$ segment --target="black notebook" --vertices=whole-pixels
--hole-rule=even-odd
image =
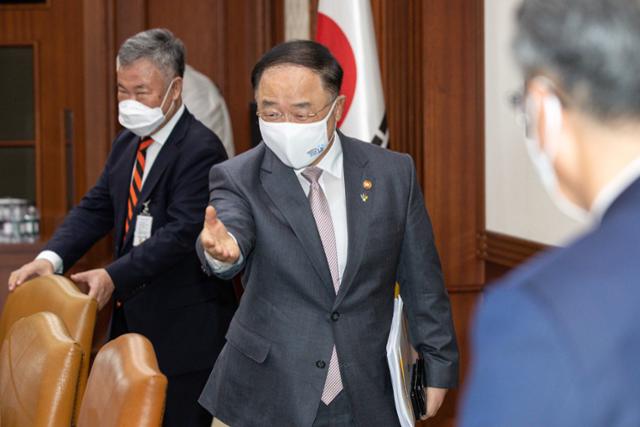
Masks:
[[[424,392],[425,378],[425,374],[424,359],[420,356],[413,365],[411,372],[411,389],[410,394],[414,415],[416,420],[419,420],[422,416],[426,415],[427,405]]]

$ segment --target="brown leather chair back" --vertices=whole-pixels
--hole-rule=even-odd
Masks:
[[[82,356],[82,349],[68,334],[65,326],[55,314],[42,312],[17,320],[7,333],[0,350],[0,426],[5,427],[68,427],[71,423],[75,401],[79,373]]]
[[[121,336],[103,346],[97,354],[90,373],[78,420],[78,427],[160,427],[163,418],[167,379],[159,370],[154,350],[149,340],[142,335],[130,333]]]
[[[39,277],[24,283],[16,288],[7,298],[0,320],[0,343],[11,326],[11,325],[19,319],[35,313],[45,311],[54,313],[62,320],[71,338],[79,344],[83,353],[78,388],[78,403],[85,389],[91,353],[93,335],[97,311],[97,302],[83,293],[69,280],[63,276],[53,275]],[[76,415],[79,410],[79,406],[75,411]]]

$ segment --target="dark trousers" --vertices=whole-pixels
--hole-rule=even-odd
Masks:
[[[347,394],[344,390],[328,405],[326,405],[322,402],[320,402],[313,427],[351,427],[355,426],[353,415],[349,399]]]
[[[175,376],[168,376],[168,383],[165,412],[163,422],[163,427],[210,427],[212,422],[212,415],[200,405],[197,401],[201,393],[210,374],[210,370],[198,371]]]
[[[201,406],[197,402],[212,369],[207,370],[197,371],[186,373],[181,375],[167,376],[168,382],[165,404],[165,411],[163,421],[163,427],[210,427],[212,422],[212,415]],[[113,339],[118,336],[129,332],[123,309],[115,308],[111,325],[110,338]]]

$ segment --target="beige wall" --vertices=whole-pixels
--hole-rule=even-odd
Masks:
[[[486,226],[487,230],[548,244],[558,245],[565,241],[580,230],[580,226],[559,211],[545,192],[527,155],[522,127],[516,122],[514,112],[509,102],[510,94],[521,87],[523,83],[516,67],[510,57],[510,42],[513,29],[513,15],[520,0],[485,0],[485,156]]]
[[[310,19],[310,4],[309,0],[285,0],[285,40],[300,39],[306,39],[310,38]]]

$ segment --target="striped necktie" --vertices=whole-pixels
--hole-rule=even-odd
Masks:
[[[302,172],[302,176],[310,183],[310,190],[308,196],[311,208],[317,227],[325,253],[326,258],[329,266],[335,292],[338,294],[340,283],[336,239],[328,201],[318,181],[323,171],[317,167],[313,166],[307,168]],[[335,345],[333,345],[332,354],[328,369],[324,387],[321,399],[324,404],[329,405],[342,390],[343,386],[339,368],[339,363]]]
[[[138,201],[142,186],[142,179],[144,175],[146,153],[148,148],[154,141],[151,137],[146,137],[139,142],[134,169],[129,191],[127,207],[127,214],[125,224],[125,232],[123,236],[123,241],[127,234],[133,217],[133,212],[138,202]]]

